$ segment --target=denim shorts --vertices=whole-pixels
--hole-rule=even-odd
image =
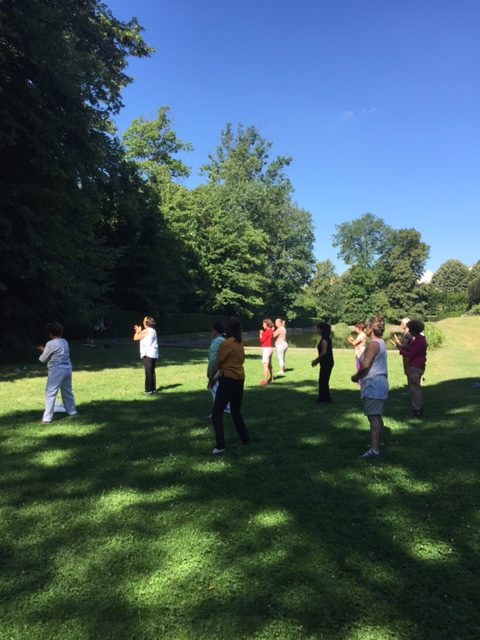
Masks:
[[[362,399],[364,411],[365,416],[379,415],[383,415],[386,403],[386,400],[366,397]]]

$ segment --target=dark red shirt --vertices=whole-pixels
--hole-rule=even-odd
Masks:
[[[400,353],[408,358],[408,365],[420,369],[424,370],[426,365],[427,342],[423,335],[417,335],[414,339],[407,347],[399,347]]]

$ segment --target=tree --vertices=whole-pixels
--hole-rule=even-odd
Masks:
[[[386,310],[388,315],[397,319],[411,314],[419,298],[419,281],[424,270],[425,264],[429,254],[429,246],[421,240],[421,234],[414,229],[399,229],[390,232],[382,254],[375,265],[378,275],[378,288],[385,292],[387,300]]]
[[[384,221],[371,214],[366,214],[359,219],[338,225],[333,244],[339,248],[339,254],[351,267],[342,278],[342,296],[345,319],[350,322],[365,318],[374,313],[382,313],[390,319],[398,319],[418,308],[421,296],[418,282],[423,272],[425,263],[429,253],[429,246],[421,241],[421,234],[414,229],[403,229],[395,230],[385,224]]]
[[[302,313],[309,312],[317,317],[329,322],[337,322],[342,316],[343,309],[341,299],[341,289],[342,285],[341,280],[336,273],[333,263],[329,260],[316,262],[315,272],[309,284],[304,287],[296,298],[294,306],[297,314]]]
[[[264,300],[263,296],[267,283],[265,275],[266,238],[262,232],[256,229],[246,215],[237,215],[235,211],[222,208],[223,199],[222,194],[223,187],[214,187],[208,185],[195,189],[195,207],[197,218],[197,253],[201,270],[206,275],[208,284],[204,293],[202,306],[204,310],[238,314],[250,317],[262,307]]]
[[[189,176],[190,170],[176,155],[183,151],[191,151],[194,146],[179,139],[173,130],[168,107],[163,106],[159,109],[157,119],[150,121],[141,118],[134,120],[123,136],[123,140],[126,150],[126,155],[128,159],[134,160],[146,177],[151,181],[165,181],[166,177],[173,178]]]
[[[110,116],[121,108],[121,89],[131,81],[125,73],[128,56],[146,56],[150,51],[141,36],[141,29],[136,20],[122,22],[114,18],[106,6],[96,0],[68,0],[30,3],[23,0],[4,0],[0,8],[0,221],[3,231],[0,243],[0,276],[3,311],[0,332],[12,342],[19,327],[32,334],[39,320],[88,315],[107,293],[114,256],[105,245],[100,229],[104,179],[103,165],[112,143]]]
[[[291,157],[283,156],[270,160],[271,144],[264,139],[256,128],[239,126],[237,132],[233,132],[230,124],[221,132],[221,139],[215,155],[209,154],[209,161],[202,169],[207,176],[211,188],[217,190],[219,206],[224,213],[228,213],[244,223],[248,222],[264,239],[264,256],[256,256],[259,265],[263,265],[266,286],[263,292],[263,304],[268,313],[286,314],[294,302],[302,286],[309,281],[314,263],[313,254],[313,232],[311,214],[299,208],[291,201],[292,185],[283,171],[291,162]]]
[[[370,213],[366,213],[357,220],[336,225],[336,232],[333,236],[333,246],[339,248],[338,255],[348,265],[355,265],[364,268],[368,268],[372,266],[378,257],[384,252],[385,246],[390,236],[391,230],[381,219]]]
[[[470,307],[476,304],[480,304],[480,276],[479,276],[470,281],[468,288],[469,300],[469,305]]]
[[[470,274],[468,267],[459,260],[451,259],[443,263],[434,274],[431,281],[433,287],[443,292],[450,293],[457,293],[464,292],[467,290]]]

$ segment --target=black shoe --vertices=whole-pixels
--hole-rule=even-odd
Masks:
[[[413,412],[412,412],[415,417],[421,417],[423,414],[423,409],[419,409],[421,410],[413,410]]]

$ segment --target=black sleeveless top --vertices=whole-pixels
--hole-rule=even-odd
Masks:
[[[317,350],[320,358],[321,352],[321,344],[322,340],[325,340],[327,344],[326,354],[320,360],[320,366],[325,367],[333,367],[334,365],[333,351],[331,338],[330,336],[326,337],[322,336],[317,346]]]

